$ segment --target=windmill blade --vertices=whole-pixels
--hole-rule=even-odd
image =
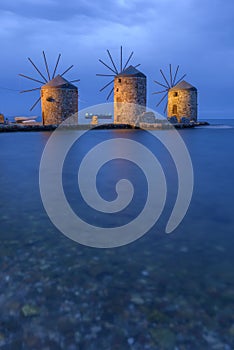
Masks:
[[[21,93],[31,92],[34,91],[42,89],[39,87],[37,88],[30,89],[28,90],[23,90],[19,92]]]
[[[29,62],[30,62],[39,74],[44,80],[46,83],[48,82],[46,78],[45,77],[36,66],[32,60],[28,57]]]
[[[108,101],[111,95],[114,90],[114,86],[110,91],[106,99]]]
[[[109,50],[107,50],[107,52],[112,63],[115,70],[116,74],[118,74],[118,71],[116,67],[112,57]]]
[[[172,66],[170,63],[169,67],[170,73],[170,84],[172,88],[172,81],[173,83],[172,76]]]
[[[125,70],[134,53],[133,51],[132,51],[126,63],[125,64],[124,69],[123,67],[123,72]]]
[[[167,109],[168,103],[167,101],[164,109],[164,114],[165,114]]]
[[[112,77],[116,75],[112,74],[96,74],[96,76],[105,76]]]
[[[159,94],[169,91],[167,90],[163,90],[163,91],[154,92],[151,94]]]
[[[183,80],[186,75],[185,73],[175,84],[176,85]]]
[[[159,106],[166,97],[167,96],[167,92],[158,103],[156,106],[157,108]]]
[[[154,81],[155,83],[167,89],[168,89],[168,86],[165,85],[155,80]]]
[[[31,112],[33,109],[34,109],[41,99],[41,97],[39,97],[30,109]]]
[[[123,70],[122,69],[122,62],[123,58],[122,53],[122,45],[120,48],[120,72],[121,74]]]
[[[178,65],[176,70],[175,75],[173,80],[172,87],[175,85],[176,78],[178,73],[179,67],[179,65]]]
[[[54,78],[57,70],[58,65],[60,60],[61,54],[59,54],[58,57],[54,70],[52,77],[52,80]]]
[[[50,82],[51,77],[50,79],[50,75],[47,61],[46,56],[44,50],[43,52],[43,56],[45,64],[48,77],[48,78]]]
[[[81,81],[79,80],[81,79],[78,79],[70,81],[70,83],[77,82]]]
[[[33,81],[38,82],[44,85],[45,83],[46,82],[40,81],[38,80],[22,74],[19,74],[19,76],[26,78]]]
[[[168,87],[170,88],[170,86],[162,70],[160,68],[160,73],[161,73]]]
[[[68,71],[74,67],[74,65],[71,65],[70,67],[65,70],[62,74],[60,74],[61,77],[67,73]]]
[[[99,90],[101,92],[102,91],[114,82],[114,80],[111,81],[103,87],[103,88]]]
[[[100,62],[109,70],[115,74],[103,74],[99,73],[95,75],[97,76],[108,77],[113,77],[113,79],[104,86],[99,90],[101,92],[109,86],[114,82],[114,77],[117,75],[118,75],[124,71],[127,67],[134,53],[133,51],[131,52],[126,61],[126,64],[125,62],[125,58],[123,62],[123,47],[121,44],[120,49],[120,53],[119,60],[114,59],[109,50],[107,50],[107,53],[111,62],[109,65],[100,59],[99,58],[99,62]],[[114,88],[112,88],[107,97],[107,101],[108,100],[114,90]],[[139,64],[135,66],[135,68],[141,65]],[[113,64],[113,68],[112,66]]]
[[[100,59],[98,60],[109,69],[114,73],[116,74],[116,72],[104,62]]]

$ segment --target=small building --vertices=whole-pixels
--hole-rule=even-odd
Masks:
[[[0,114],[0,124],[4,124],[5,121],[4,116],[1,112]]]
[[[72,84],[68,81],[59,75],[57,75],[54,79],[50,80],[47,84],[43,85],[41,89],[41,96],[42,116],[42,120],[44,125],[57,125],[61,123],[69,117],[74,116],[72,120],[72,124],[78,124],[78,91],[77,87]]]
[[[134,67],[130,66],[119,74],[115,76],[114,81],[114,123],[123,124],[136,124],[140,115],[145,112],[146,106],[146,76],[141,72]]]
[[[185,120],[193,121],[197,121],[197,89],[193,86],[187,82],[183,80],[168,91],[168,98],[167,115],[169,119],[173,117],[177,118],[178,122],[185,122]]]
[[[92,117],[91,124],[91,125],[95,125],[93,126],[98,125],[98,116],[93,115],[95,116]]]

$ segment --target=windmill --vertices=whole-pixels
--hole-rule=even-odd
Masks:
[[[118,66],[113,59],[111,54],[109,50],[106,50],[110,61],[109,65],[100,59],[98,60],[113,74],[97,74],[97,76],[101,76],[113,78],[107,84],[100,89],[100,93],[114,83],[114,86],[110,90],[107,96],[107,101],[114,90],[114,123],[135,125],[136,124],[140,114],[144,113],[146,106],[146,77],[143,73],[136,69],[140,64],[134,65],[136,66],[128,65],[133,55],[132,51],[125,63],[123,61],[123,50],[121,45],[120,50],[120,58]]]
[[[103,64],[112,74],[96,74],[96,76],[107,77],[111,79],[113,79],[100,89],[100,93],[101,92],[110,86],[114,81],[116,76],[120,74],[124,71],[125,71],[134,53],[133,50],[131,53],[125,63],[123,63],[123,49],[121,45],[120,49],[120,53],[118,65],[115,62],[109,50],[107,48],[107,53],[110,61],[107,65],[103,60],[99,59],[99,62]],[[106,100],[108,101],[110,97],[114,90],[114,87],[112,87],[107,96]],[[139,64],[138,64],[133,67],[135,68],[141,65]]]
[[[36,71],[39,75],[41,80],[22,74],[18,75],[22,77],[38,83],[42,85],[41,86],[27,90],[23,90],[19,92],[21,93],[25,93],[34,91],[39,90],[41,90],[42,86],[49,83],[51,81],[56,77],[57,70],[58,66],[61,56],[61,54],[59,54],[54,68],[52,74],[51,73],[48,65],[46,56],[44,50],[43,52],[43,59],[46,71],[46,74],[43,74],[38,68],[31,58],[28,57],[28,60],[32,65]],[[69,67],[64,71],[60,74],[57,76],[62,77],[75,66],[73,65]],[[31,112],[41,100],[41,95],[35,102],[30,109]],[[79,82],[80,80],[81,79],[77,79],[69,82],[70,83]],[[64,79],[64,81],[68,81],[66,80]]]
[[[167,76],[163,73],[162,69],[160,69],[160,72],[162,76],[163,80],[163,82],[159,82],[155,80],[154,81],[156,84],[164,88],[164,90],[153,92],[153,94],[164,94],[163,96],[157,104],[156,107],[158,107],[165,99],[168,95],[170,89],[171,89],[184,79],[184,77],[187,75],[185,74],[180,78],[177,80],[178,73],[179,69],[179,64],[177,67],[174,76],[172,70],[172,66],[173,65],[169,64],[169,80],[168,77],[168,73]],[[166,112],[168,104],[168,100],[164,108],[164,113]]]

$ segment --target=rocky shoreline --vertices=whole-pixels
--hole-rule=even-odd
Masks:
[[[108,124],[103,124],[95,126],[88,124],[81,124],[74,126],[64,126],[68,128],[80,130],[99,129],[146,129],[153,130],[170,129],[174,128],[178,129],[191,128],[209,125],[209,122],[198,122],[191,124],[185,124],[179,123],[177,124],[163,123],[151,125],[146,124],[138,126],[134,125],[124,124],[116,124],[112,123]],[[59,125],[45,125],[39,124],[33,125],[35,124],[27,125],[17,124],[11,123],[13,124],[6,124],[0,125],[0,132],[27,132],[34,131],[32,132],[39,131],[39,132],[46,131],[54,131]]]

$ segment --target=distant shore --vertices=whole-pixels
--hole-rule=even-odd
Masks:
[[[89,124],[80,124],[72,126],[63,127],[66,128],[77,130],[101,129],[142,129],[157,130],[177,128],[180,129],[191,128],[208,125],[210,124],[207,122],[198,122],[191,124],[181,124],[183,123],[174,124],[166,123],[150,125],[145,123],[143,123],[138,126],[126,124],[116,124],[112,123],[108,124],[93,125]],[[59,125],[43,125],[38,123],[36,124],[25,125],[23,124],[9,123],[11,124],[0,124],[0,132],[21,132],[40,131],[38,132],[45,131],[54,131]]]

